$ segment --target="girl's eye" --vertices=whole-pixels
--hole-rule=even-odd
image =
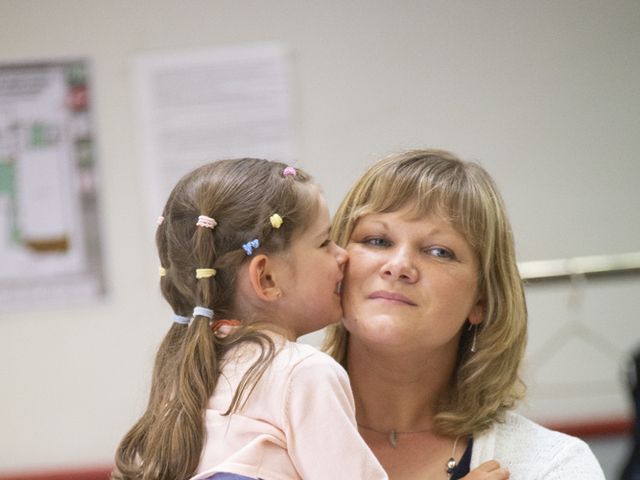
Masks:
[[[320,246],[320,248],[324,248],[330,245],[331,241],[330,239],[326,239]]]
[[[438,258],[449,259],[453,259],[456,257],[455,256],[452,251],[446,248],[442,247],[431,247],[426,251],[430,254]]]

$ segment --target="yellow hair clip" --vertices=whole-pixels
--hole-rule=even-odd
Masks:
[[[167,272],[166,269],[161,266],[159,268],[159,273],[160,277],[165,277]]]
[[[282,218],[279,214],[275,213],[270,217],[270,222],[273,228],[279,229],[283,223],[283,219]]]
[[[216,270],[212,268],[198,268],[200,269],[196,269],[196,279],[210,278],[216,275]]]

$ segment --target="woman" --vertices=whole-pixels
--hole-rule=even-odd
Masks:
[[[522,284],[517,270],[512,234],[502,201],[490,176],[478,165],[462,161],[446,151],[421,150],[392,155],[369,168],[346,197],[334,218],[334,239],[349,252],[350,259],[342,286],[344,323],[331,328],[325,347],[348,371],[354,393],[359,431],[393,480],[458,478],[488,459],[495,459],[510,471],[512,479],[604,479],[601,469],[586,444],[575,438],[545,429],[510,411],[525,392],[518,372],[526,344],[526,308]]]

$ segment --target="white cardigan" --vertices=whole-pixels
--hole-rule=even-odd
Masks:
[[[490,430],[474,439],[472,452],[471,469],[490,459],[498,460],[502,466],[509,469],[512,480],[605,480],[604,474],[595,457],[585,442],[577,438],[547,429],[513,412],[508,412],[504,422],[495,423]]]

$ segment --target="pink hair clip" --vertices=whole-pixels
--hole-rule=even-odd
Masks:
[[[212,218],[204,215],[200,215],[196,224],[197,226],[212,229],[217,225],[217,222]]]
[[[297,173],[296,169],[293,167],[289,166],[284,169],[282,174],[283,176],[284,177],[293,176],[295,177]]]
[[[164,220],[164,217],[162,216],[160,216],[158,217],[156,222],[159,227],[163,222]]]
[[[227,336],[232,333],[240,327],[241,323],[240,321],[231,319],[220,319],[212,323],[211,328],[213,331],[215,336],[219,338],[223,338]]]

